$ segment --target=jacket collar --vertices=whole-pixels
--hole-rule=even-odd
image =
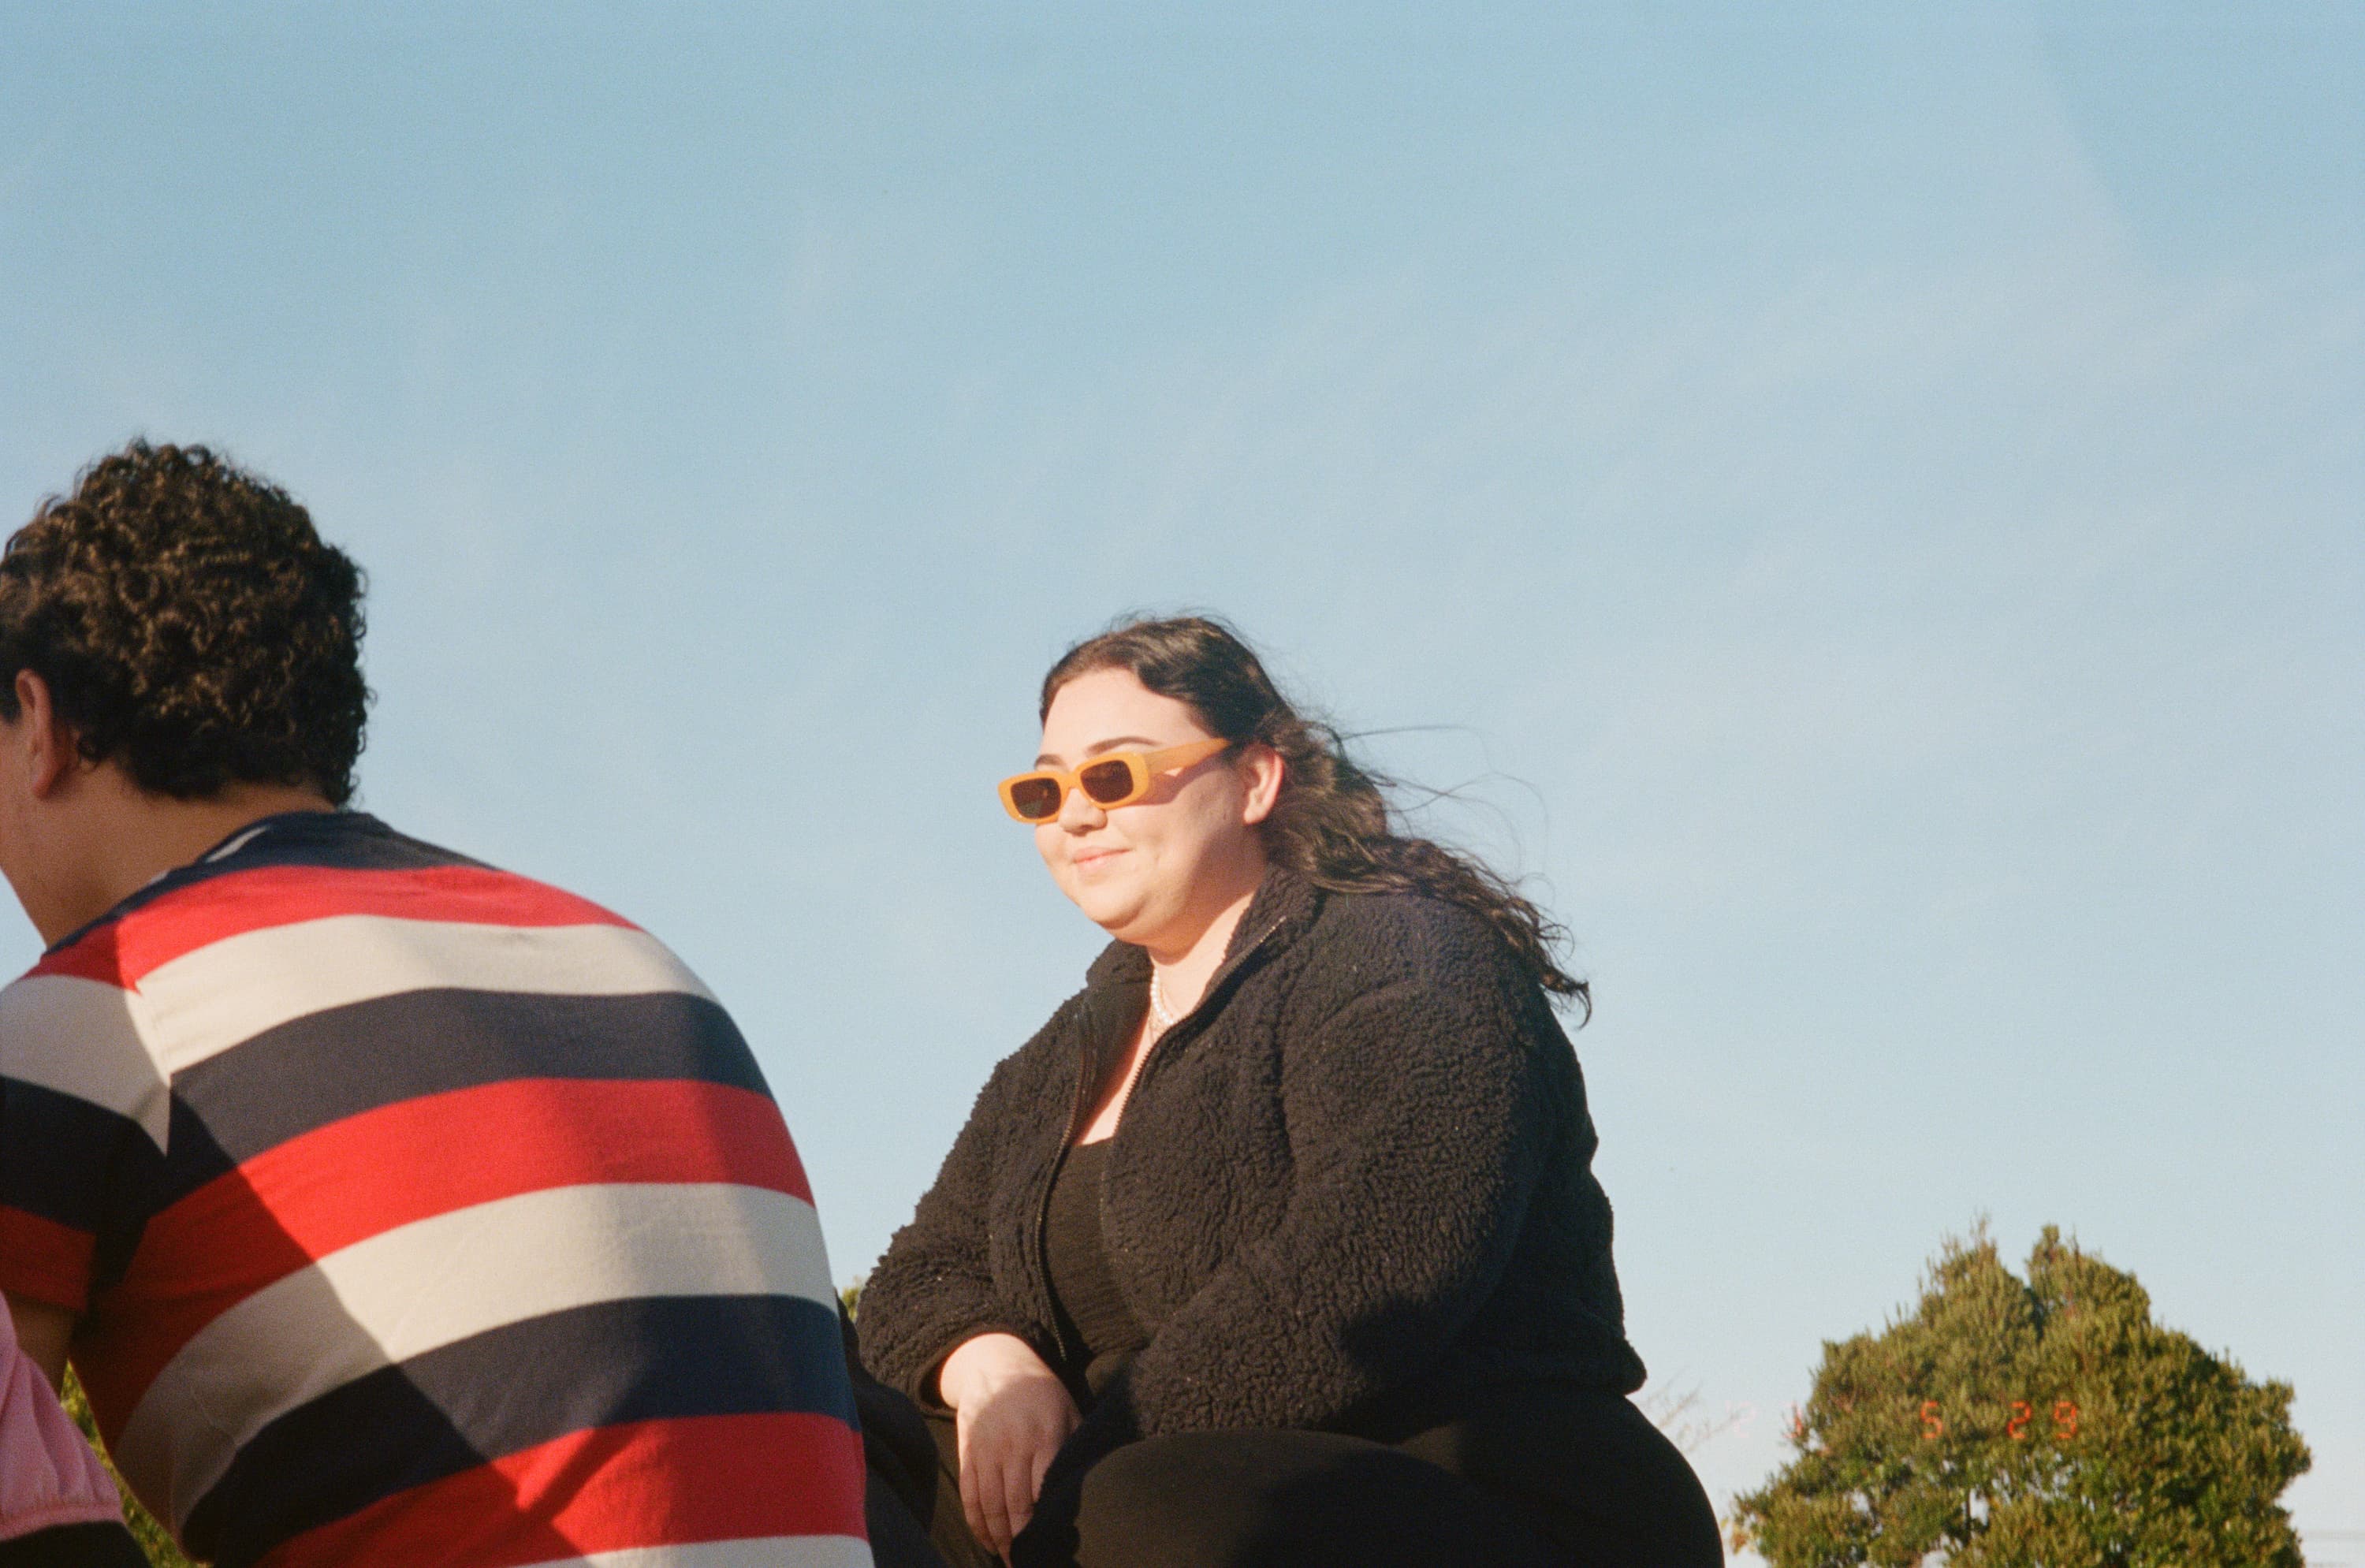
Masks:
[[[1104,1081],[1131,1032],[1146,1012],[1152,962],[1144,947],[1113,941],[1089,969],[1083,1002],[1078,1091],[1066,1135],[1071,1141],[1092,1087]],[[1322,902],[1322,891],[1301,878],[1276,867],[1269,869],[1230,937],[1225,957],[1189,1020],[1203,1021],[1220,1006],[1234,978],[1261,955],[1272,953],[1296,937],[1312,921]]]
[[[1261,947],[1285,946],[1309,924],[1322,902],[1322,890],[1298,874],[1276,865],[1270,867],[1229,939],[1225,955],[1206,992],[1212,996],[1226,979]],[[1138,991],[1146,994],[1152,964],[1145,948],[1114,940],[1093,962],[1087,972],[1087,990],[1096,1000]]]

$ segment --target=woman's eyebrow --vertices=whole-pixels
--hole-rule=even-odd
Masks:
[[[1096,741],[1084,748],[1083,756],[1090,757],[1121,747],[1131,746],[1156,750],[1161,744],[1149,736],[1126,735]],[[1041,753],[1034,761],[1037,767],[1061,765],[1062,759],[1058,754]]]

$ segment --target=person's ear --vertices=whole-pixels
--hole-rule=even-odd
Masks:
[[[19,715],[6,744],[21,748],[19,759],[29,791],[37,799],[49,799],[69,770],[81,760],[76,737],[59,719],[50,688],[44,678],[29,668],[17,670],[13,687]]]
[[[1261,743],[1250,743],[1243,747],[1236,766],[1246,787],[1242,818],[1245,824],[1258,824],[1268,817],[1276,804],[1287,767],[1280,752]]]

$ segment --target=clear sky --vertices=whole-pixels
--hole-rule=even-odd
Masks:
[[[1385,765],[1463,796],[1422,819],[1524,876],[1576,935],[1599,1014],[1581,1036],[1633,1338],[1658,1378],[1754,1417],[1695,1456],[1720,1504],[1778,1462],[1777,1425],[1821,1350],[1907,1302],[1938,1238],[1985,1214],[2015,1259],[2054,1221],[2147,1284],[2160,1317],[2295,1389],[2317,1469],[2289,1495],[2314,1531],[2365,1530],[2365,13],[2345,5],[1754,8],[1388,6],[568,7],[62,6],[0,3],[0,512],[9,525],[130,434],[216,442],[293,488],[373,573],[366,805],[407,829],[609,902],[677,946],[742,1019],[810,1163],[837,1273],[865,1270],[929,1179],[985,1074],[1077,984],[1099,935],[1061,902],[990,788],[1033,756],[1032,689],[1059,647],[1129,607],[1219,609]],[[28,961],[36,942],[9,920],[0,958]]]

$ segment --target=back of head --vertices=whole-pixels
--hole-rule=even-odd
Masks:
[[[1284,759],[1282,792],[1261,827],[1270,859],[1325,888],[1340,892],[1418,892],[1460,906],[1483,918],[1543,990],[1587,1009],[1587,986],[1561,968],[1553,953],[1564,934],[1538,908],[1485,864],[1433,842],[1401,832],[1384,789],[1389,781],[1355,761],[1332,726],[1301,713],[1279,689],[1254,652],[1232,627],[1211,616],[1128,619],[1070,648],[1047,673],[1040,693],[1040,717],[1065,683],[1097,669],[1126,668],[1149,690],[1191,705],[1210,734],[1236,743],[1269,745]]]
[[[320,540],[305,509],[284,491],[200,446],[152,446],[138,441],[86,468],[71,496],[49,498],[0,553],[0,717],[17,718],[17,674],[28,669],[41,678],[85,759],[118,765],[140,790],[182,799],[204,799],[236,782],[308,787],[339,806],[351,799],[369,697],[359,665],[364,576],[349,556]]]

